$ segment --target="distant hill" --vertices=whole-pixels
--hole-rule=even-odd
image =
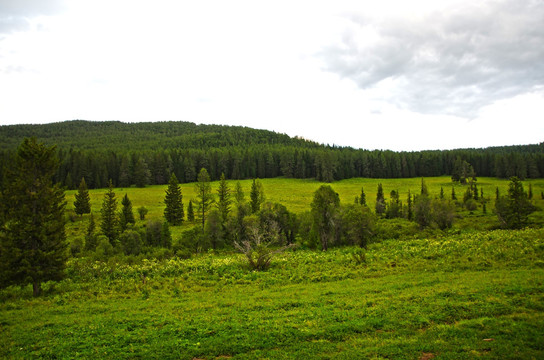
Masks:
[[[237,146],[260,145],[281,145],[303,147],[319,147],[317,143],[266,130],[260,130],[238,126],[210,125],[198,125],[190,122],[176,121],[136,123],[125,123],[117,121],[94,121],[75,120],[63,122],[45,124],[0,126],[0,149],[15,149],[25,137],[33,136],[48,144],[54,144],[63,149],[78,149],[123,150],[140,151],[175,148],[182,149],[205,149]]]
[[[198,125],[188,122],[125,123],[114,121],[100,122],[76,120],[57,123],[38,125],[20,125],[0,126],[0,185],[4,167],[9,166],[13,153],[24,138],[34,136],[49,145],[57,145],[61,164],[56,180],[70,188],[75,188],[83,176],[90,188],[106,187],[110,178],[115,186],[129,186],[135,184],[166,184],[171,173],[175,173],[180,182],[193,182],[201,168],[207,168],[213,181],[218,179],[223,172],[228,179],[268,178],[280,176],[296,178],[312,178],[327,182],[355,177],[380,178],[403,178],[451,175],[456,162],[460,159],[469,163],[474,169],[477,176],[536,178],[544,176],[544,143],[527,145],[441,151],[400,152],[358,149],[330,146],[265,130],[258,130],[245,127],[214,125]]]

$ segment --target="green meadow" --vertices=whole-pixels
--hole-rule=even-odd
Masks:
[[[188,259],[171,258],[163,260],[97,261],[84,257],[69,259],[66,280],[44,283],[44,295],[34,299],[31,286],[0,289],[0,359],[59,358],[108,359],[515,359],[544,359],[544,233],[541,210],[531,215],[533,226],[522,230],[497,230],[497,222],[492,210],[496,187],[505,195],[509,181],[479,177],[478,186],[489,201],[486,214],[480,207],[471,213],[460,209],[454,228],[446,232],[437,231],[410,236],[377,240],[370,245],[363,258],[357,256],[359,250],[351,247],[334,248],[326,252],[296,248],[278,255],[267,272],[250,271],[242,254],[229,250],[196,254]],[[404,203],[408,192],[420,193],[421,178],[408,179],[349,179],[331,184],[343,203],[352,203],[364,187],[369,206],[373,209],[378,183],[382,184],[387,201],[390,190],[398,190]],[[314,192],[322,183],[315,180],[261,179],[267,201],[281,203],[297,215],[309,209]],[[135,211],[140,205],[150,209],[146,219],[162,220],[166,185],[151,187],[115,189],[118,200],[127,193]],[[442,186],[446,197],[451,197],[452,184],[449,177],[424,178],[430,194],[437,197]],[[73,215],[67,225],[68,240],[84,234],[88,218],[87,214],[81,218]],[[536,205],[544,209],[544,179],[524,181],[525,190],[531,183]],[[90,190],[93,211],[98,224],[104,190]],[[195,197],[194,184],[181,184],[184,206]],[[171,228],[174,243],[188,224]],[[66,193],[68,211],[73,208],[74,190]],[[251,180],[240,181],[248,199]],[[461,200],[466,187],[455,185],[456,196]],[[229,181],[232,189],[237,181]]]

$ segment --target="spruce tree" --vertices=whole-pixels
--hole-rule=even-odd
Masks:
[[[264,202],[265,198],[262,184],[259,180],[253,179],[253,181],[250,192],[250,207],[253,214],[257,213],[260,209],[261,206]]]
[[[218,195],[218,199],[217,206],[222,218],[223,222],[227,220],[230,212],[232,200],[231,202],[231,191],[226,181],[224,173],[222,173],[220,179],[218,190],[217,189]]]
[[[451,196],[453,201],[457,200],[457,199],[454,186],[452,186],[452,194]]]
[[[361,190],[361,194],[359,198],[359,203],[364,206],[366,206],[367,205],[366,200],[366,195],[364,191],[364,189],[362,186]]]
[[[426,184],[424,180],[424,178],[422,178],[421,181],[421,195],[429,196],[429,192]]]
[[[110,179],[108,191],[105,193],[101,210],[101,215],[102,219],[101,226],[102,233],[109,239],[111,245],[113,245],[118,235],[118,224],[119,220],[117,216],[117,202],[115,193],[113,190],[113,185]]]
[[[91,213],[85,237],[85,250],[88,251],[93,251],[96,249],[97,243],[97,237],[95,233],[96,227],[96,225],[94,219],[94,215]]]
[[[4,204],[9,204],[9,211],[5,211],[5,216],[0,233],[0,287],[32,283],[34,296],[40,295],[42,282],[63,279],[65,264],[67,259],[64,211],[65,209],[64,191],[59,184],[53,184],[53,178],[59,166],[55,147],[48,147],[34,138],[27,139],[22,142],[10,167],[6,169],[4,181],[3,200]]]
[[[192,223],[195,221],[195,216],[194,211],[193,204],[192,200],[190,200],[188,205],[187,212],[187,220]]]
[[[122,200],[121,205],[122,203],[122,209],[120,215],[120,223],[121,229],[122,231],[126,230],[129,223],[131,224],[135,224],[135,220],[132,207],[132,204],[128,197],[128,193],[127,195],[126,193]]]
[[[407,203],[407,215],[406,215],[408,220],[413,220],[413,205],[412,196],[410,190],[408,190]]]
[[[91,213],[90,198],[86,182],[83,176],[79,185],[78,191],[75,195],[74,210],[76,214],[81,215]]]
[[[183,206],[181,189],[176,176],[173,172],[170,178],[168,187],[166,191],[164,202],[166,206],[164,213],[165,218],[168,223],[175,226],[182,224],[184,216],[184,211]]]
[[[385,201],[382,184],[380,183],[378,184],[376,202],[375,208],[376,214],[381,215],[385,212]]]
[[[444,191],[443,187],[441,187],[439,198],[442,199],[444,199],[445,198]]]
[[[204,229],[207,214],[213,202],[213,196],[211,191],[210,178],[208,171],[204,168],[202,168],[199,173],[197,178],[197,182],[195,185],[195,190],[197,198],[198,214],[202,224],[202,228]]]
[[[235,199],[238,206],[239,207],[244,201],[245,195],[242,188],[241,184],[239,181],[236,183],[235,190]]]

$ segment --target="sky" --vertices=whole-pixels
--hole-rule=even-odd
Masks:
[[[270,130],[327,144],[357,148],[405,151],[497,146],[540,143],[544,141],[544,0],[502,0],[321,1],[197,0],[193,1],[81,0],[0,0],[0,124],[36,124],[78,119],[102,121],[111,120],[130,122],[179,120],[205,124],[238,125]]]

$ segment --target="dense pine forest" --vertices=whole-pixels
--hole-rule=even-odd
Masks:
[[[10,162],[18,146],[25,137],[35,137],[49,145],[56,145],[61,164],[55,179],[69,189],[75,189],[83,177],[90,189],[107,187],[111,178],[114,186],[138,186],[166,184],[172,172],[181,183],[194,182],[201,167],[208,169],[211,180],[218,180],[223,172],[228,179],[270,178],[281,176],[289,178],[315,178],[320,181],[328,182],[356,177],[375,178],[403,178],[451,175],[461,163],[468,165],[476,176],[507,178],[515,176],[521,179],[541,177],[544,173],[544,143],[530,145],[441,151],[397,152],[385,150],[367,150],[323,145],[300,138],[295,138],[269,131],[230,126],[210,125],[198,125],[188,122],[124,123],[115,121],[101,122],[79,120],[40,125],[22,125],[0,126],[0,169]]]

